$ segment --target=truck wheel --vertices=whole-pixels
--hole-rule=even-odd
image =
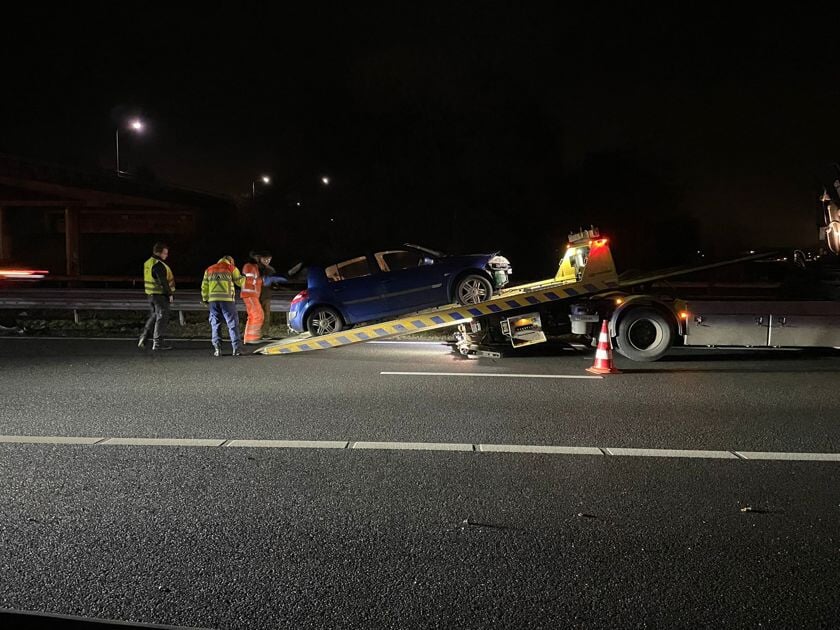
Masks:
[[[493,294],[493,289],[489,280],[481,275],[475,274],[471,274],[465,276],[458,281],[455,290],[455,298],[458,303],[462,305],[469,305],[476,304],[490,299]]]
[[[617,350],[624,356],[634,361],[645,362],[656,361],[663,357],[672,345],[674,338],[674,326],[672,321],[658,310],[651,308],[636,308],[627,313],[619,320],[617,335]]]
[[[343,322],[341,316],[335,309],[325,306],[316,306],[307,316],[306,323],[307,329],[313,337],[337,332],[343,329]]]

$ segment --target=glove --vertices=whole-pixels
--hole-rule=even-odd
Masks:
[[[204,308],[208,308],[209,306],[208,302],[202,300],[201,303]]]
[[[281,284],[289,282],[286,277],[278,275],[274,275],[272,276],[266,276],[263,281],[264,286],[271,286],[277,284]]]
[[[169,294],[169,302],[172,303],[174,302],[174,295]]]

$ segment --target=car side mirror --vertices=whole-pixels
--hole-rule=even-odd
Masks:
[[[420,264],[422,266],[433,265],[435,260],[429,257],[425,257],[421,259]]]

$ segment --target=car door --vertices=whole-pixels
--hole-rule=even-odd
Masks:
[[[350,323],[357,323],[381,318],[387,315],[387,310],[382,281],[382,275],[368,256],[361,256],[327,267],[325,270],[336,305],[340,307]]]
[[[446,289],[436,259],[430,255],[420,251],[408,249],[377,252],[374,256],[377,264],[382,271],[383,284],[388,313],[394,315],[448,303],[445,293]]]

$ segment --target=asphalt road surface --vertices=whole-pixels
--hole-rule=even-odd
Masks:
[[[584,380],[592,353],[554,347],[535,349],[532,357],[462,360],[440,344],[386,342],[285,357],[210,357],[208,343],[175,342],[176,350],[159,355],[138,351],[130,341],[41,340],[0,338],[0,608],[196,627],[231,628],[415,627],[704,626],[836,626],[840,613],[840,407],[837,402],[840,352],[682,350],[656,365],[617,361],[624,374]]]

